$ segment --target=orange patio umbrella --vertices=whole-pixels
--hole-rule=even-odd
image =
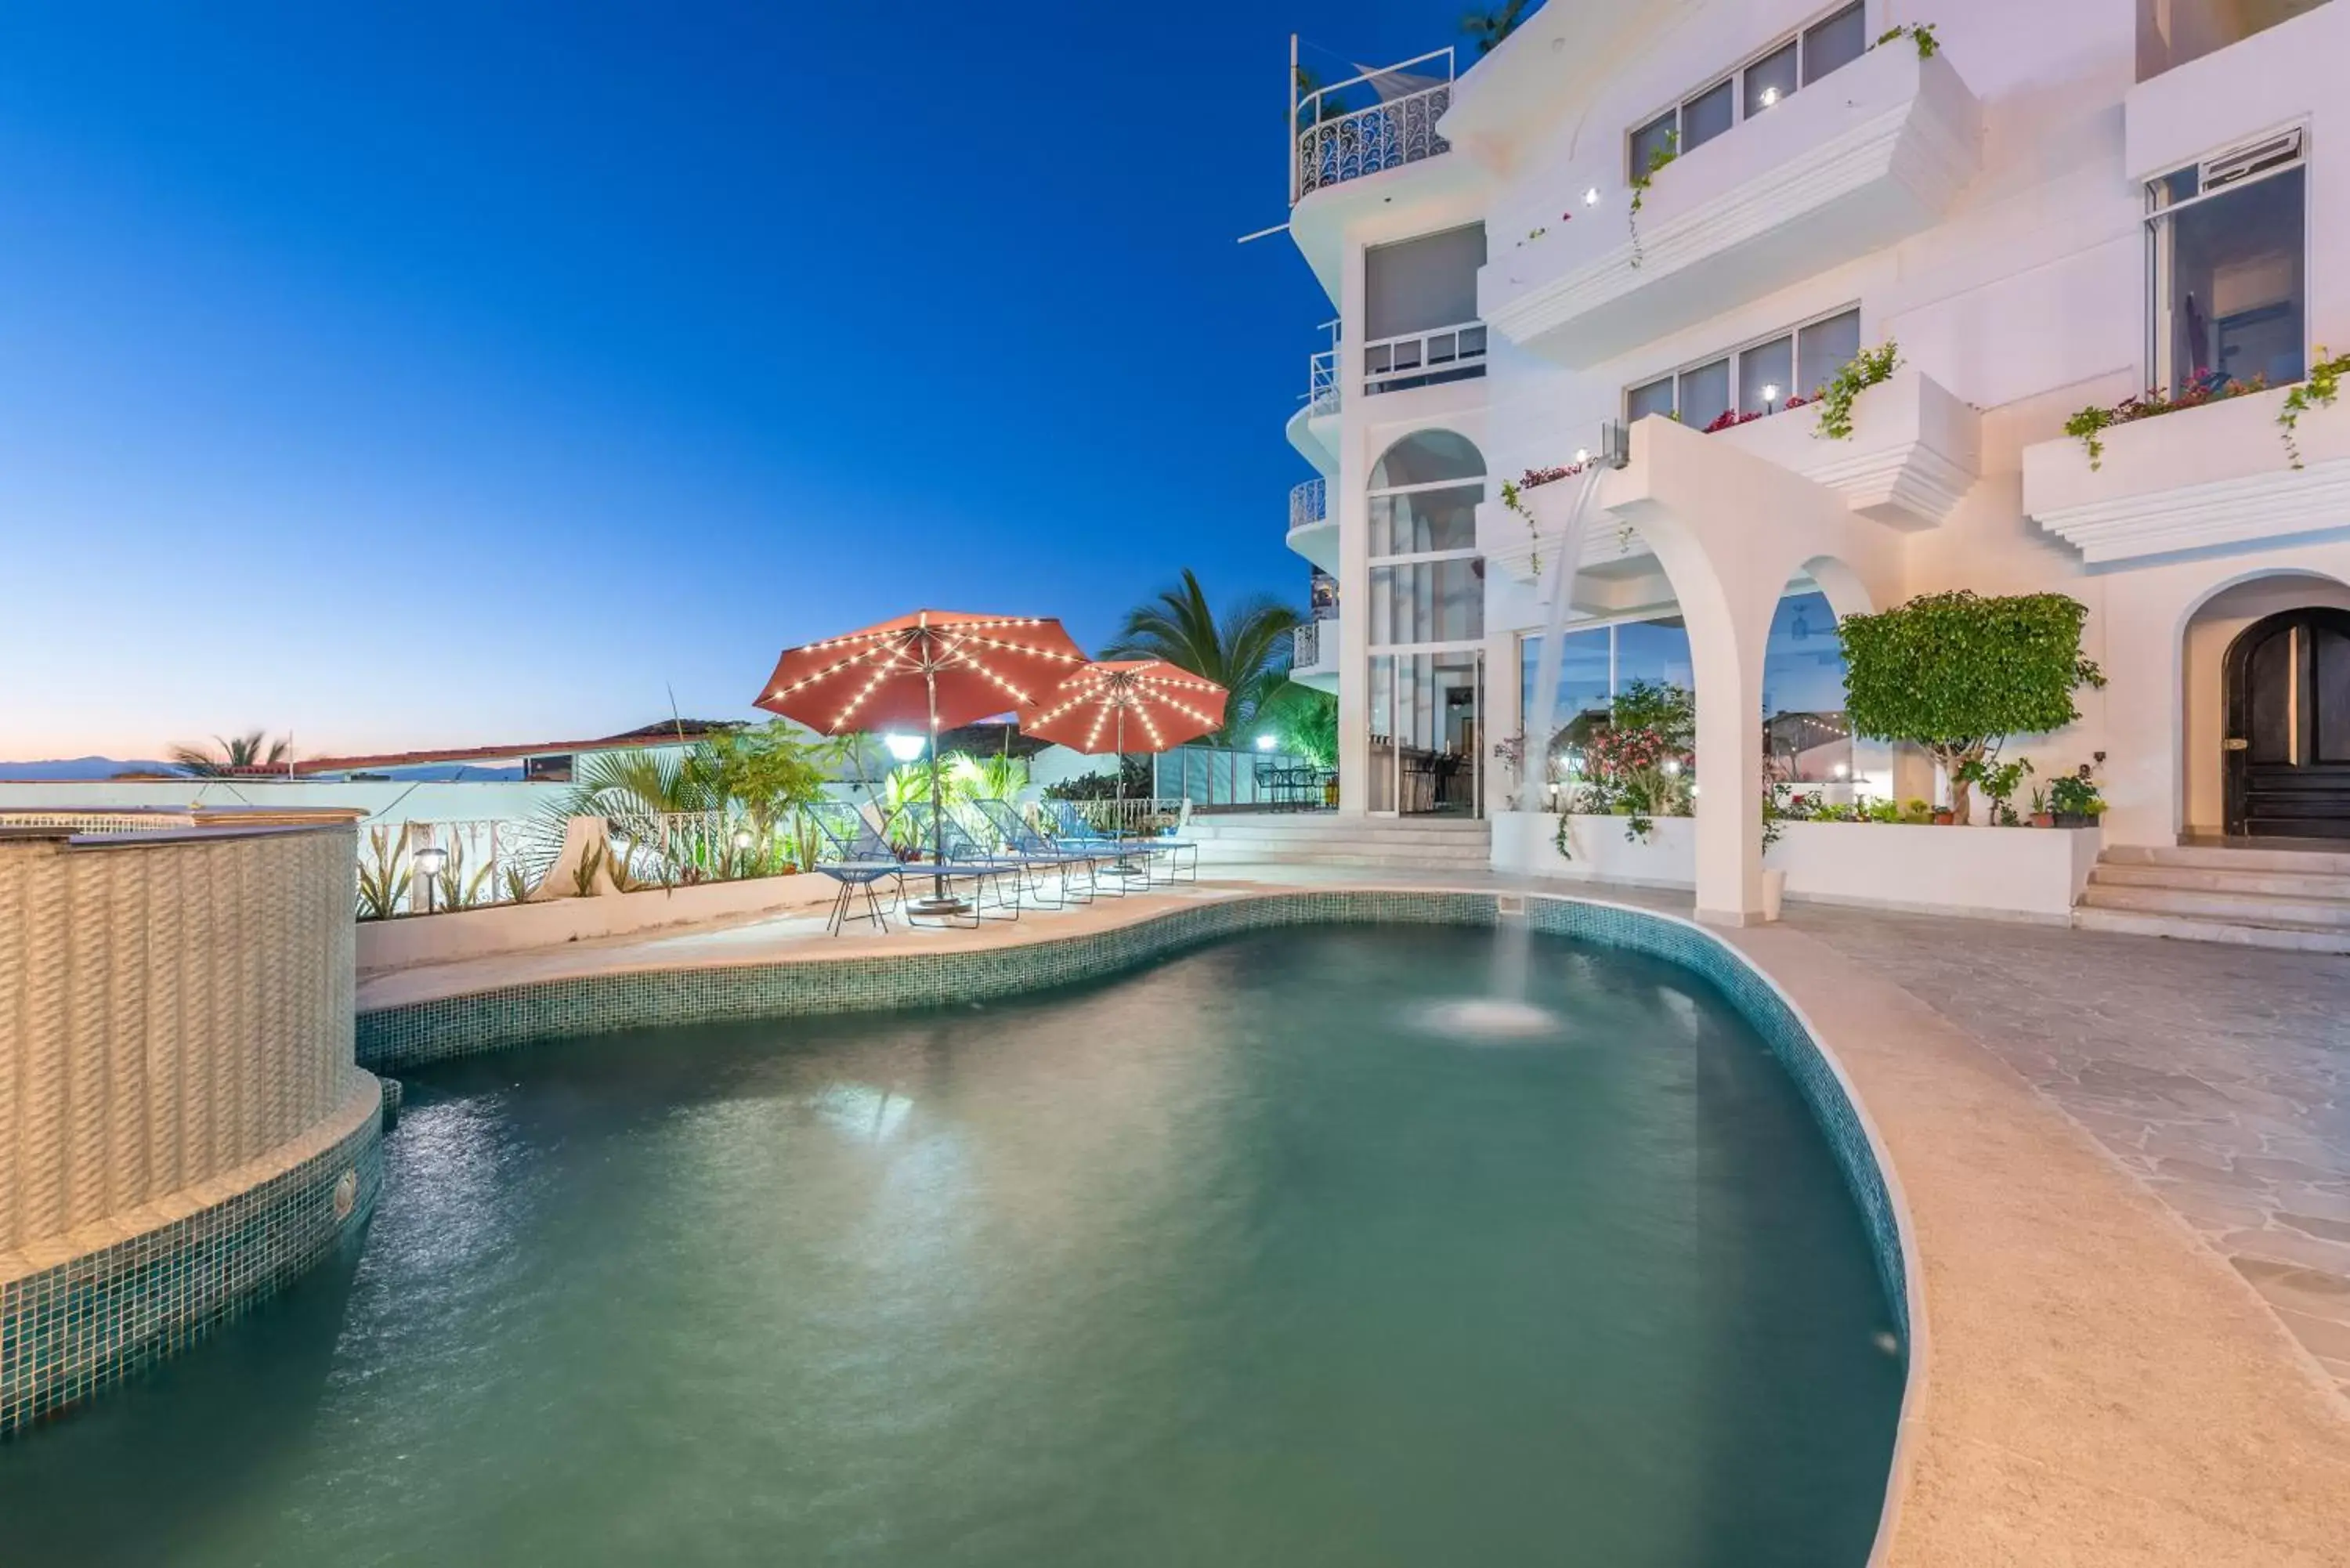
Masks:
[[[1026,706],[1085,664],[1085,655],[1055,618],[920,610],[871,627],[785,650],[755,705],[827,733],[920,727],[932,746],[933,861],[943,866],[943,823],[935,746],[938,732]],[[961,909],[961,901],[948,898],[942,872],[934,876],[933,907]]]
[[[1040,701],[1021,705],[1017,714],[1022,733],[1060,743],[1086,754],[1163,752],[1217,730],[1222,724],[1229,692],[1223,687],[1160,659],[1097,661],[1081,667]],[[1122,818],[1124,770],[1118,768],[1117,792]]]

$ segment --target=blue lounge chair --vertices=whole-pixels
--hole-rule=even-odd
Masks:
[[[904,806],[888,826],[903,826],[905,841],[918,846],[918,854],[937,846],[944,857],[941,862],[920,857],[902,863],[903,876],[969,882],[972,892],[966,911],[924,919],[916,902],[901,902],[901,911],[910,925],[976,925],[985,918],[1018,919],[1024,867],[1014,860],[993,857],[981,848],[951,813],[934,822],[928,802],[918,802]],[[990,912],[988,893],[995,894],[994,911]]]
[[[1167,835],[1103,833],[1087,822],[1076,801],[1045,802],[1050,814],[1046,825],[1054,839],[1065,849],[1083,848],[1114,863],[1118,875],[1141,876],[1147,884],[1155,881],[1172,886],[1177,880],[1197,880],[1198,845]]]
[[[895,882],[895,907],[904,906],[902,865],[894,851],[859,810],[845,802],[823,802],[806,808],[806,815],[823,840],[827,857],[811,868],[835,880],[838,888],[827,925],[828,933],[839,935],[851,913],[854,899],[861,892],[869,921],[880,930],[888,930],[887,914],[876,895],[876,888],[884,881]]]
[[[1069,901],[1090,902],[1095,896],[1099,856],[1087,848],[1060,846],[1029,823],[1010,803],[1000,800],[975,800],[966,804],[994,841],[993,855],[1021,863],[1030,873],[1030,892],[1047,907],[1063,907]],[[1047,905],[1045,874],[1051,872],[1057,897]],[[1082,889],[1073,877],[1081,867],[1085,873]]]

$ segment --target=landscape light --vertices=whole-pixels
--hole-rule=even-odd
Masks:
[[[1840,762],[1834,764],[1832,771],[1834,777],[1839,780],[1846,779],[1850,772],[1848,764]]]
[[[1662,772],[1668,776],[1678,776],[1681,770],[1681,763],[1676,759],[1667,759],[1662,765]]]
[[[1577,448],[1574,457],[1574,461],[1578,466],[1589,462],[1588,448]]]
[[[448,854],[444,848],[428,846],[416,850],[413,857],[416,871],[427,877],[438,877],[445,867]]]
[[[754,836],[750,828],[743,826],[736,829],[733,836],[734,845],[740,850],[748,851],[754,844]]]
[[[1764,385],[1763,393],[1767,409],[1775,404],[1779,398],[1781,389],[1777,383]]]
[[[926,743],[925,738],[919,734],[889,733],[883,737],[885,745],[893,758],[901,763],[910,763],[921,755]]]
[[[1256,736],[1255,743],[1257,750],[1269,752],[1274,749],[1277,743],[1276,737],[1269,732]]]

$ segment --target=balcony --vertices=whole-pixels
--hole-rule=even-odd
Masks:
[[[1363,349],[1363,389],[1366,396],[1481,377],[1485,373],[1487,333],[1484,324],[1471,321],[1366,343]]]
[[[2276,420],[2288,389],[2278,389],[2142,420],[2104,431],[2102,462],[2093,470],[2083,441],[2067,436],[2025,448],[2022,455],[2023,508],[2042,527],[2074,545],[2092,564],[2211,547],[2241,546],[2340,526],[2350,517],[2350,407],[2317,408],[2301,416],[2296,436],[2303,467],[2293,469]]]
[[[1326,475],[1336,471],[1342,398],[1338,369],[1339,323],[1336,320],[1324,324],[1330,336],[1330,347],[1309,356],[1308,390],[1286,423],[1285,433],[1294,449]]]
[[[1328,512],[1326,479],[1317,478],[1295,486],[1289,495],[1287,546],[1326,573],[1336,574],[1337,570],[1337,522]]]
[[[1436,132],[1436,122],[1451,105],[1454,52],[1450,47],[1378,71],[1369,71],[1297,97],[1292,110],[1295,153],[1291,198],[1293,204],[1315,191],[1449,152],[1449,143]],[[1350,110],[1345,106],[1367,96],[1378,101]]]
[[[1339,682],[1340,631],[1336,616],[1304,623],[1293,630],[1293,659],[1289,673],[1291,680],[1316,690],[1336,693]]]
[[[1943,53],[1922,61],[1906,40],[1874,49],[1835,74],[1833,89],[1804,91],[1676,160],[1655,176],[1631,234],[1619,137],[1601,137],[1609,168],[1586,168],[1555,183],[1570,189],[1596,188],[1602,197],[1535,241],[1491,260],[1479,275],[1480,317],[1505,337],[1571,368],[1587,367],[1887,246],[1936,223],[1981,166],[1981,107]]]
[[[1854,512],[1905,532],[1930,528],[1944,523],[1981,474],[1980,418],[1976,410],[1913,368],[1862,392],[1853,405],[1853,435],[1845,441],[1820,437],[1815,412],[1806,405],[1725,429],[1710,438],[1744,450],[1841,493]]]
[[[2179,4],[2139,6],[2137,43],[2137,79],[2142,83],[2230,47],[2318,8],[2327,0],[2248,0],[2230,9]]]
[[[1534,583],[1547,569],[1555,546],[1565,530],[1570,506],[1581,482],[1571,478],[1521,491],[1522,503],[1533,515],[1532,521],[1496,500],[1481,503],[1476,509],[1476,542],[1488,568],[1519,583]],[[1637,533],[1600,508],[1597,496],[1576,569],[1579,574],[1621,575],[1653,569],[1652,550]]]

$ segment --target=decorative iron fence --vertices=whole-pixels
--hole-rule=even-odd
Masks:
[[[1289,494],[1289,514],[1288,527],[1290,531],[1324,523],[1327,516],[1327,481],[1318,477],[1294,486]]]
[[[1436,130],[1436,122],[1451,106],[1454,53],[1449,47],[1381,71],[1367,72],[1305,96],[1295,107],[1296,151],[1293,199],[1334,184],[1445,153],[1451,146]],[[1324,104],[1336,101],[1332,96],[1367,84],[1382,100],[1368,107],[1325,118]],[[1443,79],[1412,90],[1397,90],[1426,78],[1409,74],[1411,68],[1441,62]]]

